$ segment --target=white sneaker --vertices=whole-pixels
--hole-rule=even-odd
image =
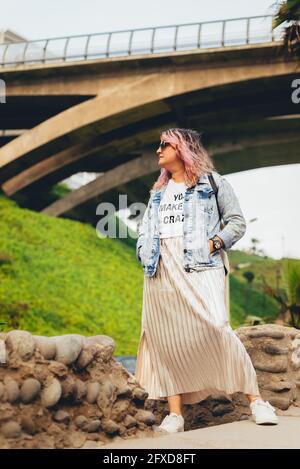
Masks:
[[[275,413],[275,409],[268,401],[264,401],[261,399],[257,399],[250,403],[250,408],[252,412],[252,414],[256,424],[277,424],[278,422],[278,418],[276,414]]]
[[[172,412],[170,414],[166,416],[160,425],[155,429],[158,431],[162,433],[170,433],[183,432],[184,430],[184,419],[182,415],[177,415],[176,413]]]

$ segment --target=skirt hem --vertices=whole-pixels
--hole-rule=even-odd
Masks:
[[[236,393],[242,393],[246,395],[248,394],[253,395],[260,395],[259,389],[253,390],[242,390],[240,389],[227,391],[215,388],[210,390],[204,390],[184,391],[185,392],[180,391],[175,394],[164,396],[150,395],[149,392],[147,399],[152,400],[158,400],[167,401],[167,398],[178,394],[182,395],[182,404],[192,404],[200,402],[206,399],[210,396],[214,394],[230,396]],[[187,396],[190,394],[197,394],[202,395],[198,397],[196,396]]]

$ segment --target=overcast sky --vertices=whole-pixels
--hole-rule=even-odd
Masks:
[[[85,0],[0,0],[0,29],[9,29],[28,39],[34,39],[136,28],[215,20],[220,19],[272,14],[277,1],[268,0],[216,0],[212,2],[201,0]],[[248,224],[247,234],[234,246],[237,248],[248,248],[252,237],[260,240],[259,246],[268,255],[278,258],[284,256],[300,258],[300,245],[298,241],[300,232],[299,205],[300,164],[253,170],[226,176],[240,199],[242,209],[248,222],[254,218],[258,220]]]

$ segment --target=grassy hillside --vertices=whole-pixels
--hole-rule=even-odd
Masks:
[[[1,329],[8,330],[14,327],[29,330],[36,334],[53,335],[68,333],[80,333],[86,335],[104,334],[113,337],[116,342],[115,355],[136,355],[140,334],[143,286],[143,272],[135,257],[135,240],[122,240],[98,237],[95,229],[90,225],[62,218],[52,218],[37,212],[19,208],[16,203],[0,195],[0,322],[5,322]],[[240,271],[236,270],[231,278],[231,323],[234,328],[243,323],[245,316],[249,314],[275,316],[278,309],[277,304],[259,291],[257,285],[250,290]],[[265,261],[257,256],[251,257],[244,253],[232,251],[229,255],[237,257],[232,260],[233,264],[251,260],[251,270],[264,270]],[[267,260],[276,264],[275,260]]]
[[[69,333],[80,333],[88,335],[101,334],[112,336],[116,341],[116,354],[132,354],[136,348],[139,334],[143,279],[142,272],[134,256],[133,250],[115,239],[98,237],[93,227],[69,220],[52,218],[42,214],[20,208],[10,200],[0,196],[0,264],[0,322],[6,321],[10,327],[13,320],[17,321],[17,326],[35,333],[47,335]]]

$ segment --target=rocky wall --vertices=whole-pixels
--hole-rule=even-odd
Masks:
[[[143,408],[147,393],[139,387],[134,378],[125,368],[112,357],[115,346],[114,342],[110,337],[104,336],[85,337],[73,334],[56,337],[41,337],[32,335],[26,331],[15,330],[0,334],[1,363],[0,368],[0,448],[83,448],[88,441],[96,441],[103,444],[113,441],[115,437],[136,437],[151,434],[155,416]]]
[[[135,438],[158,435],[155,428],[169,412],[167,401],[150,400],[146,391],[140,387],[134,376],[112,357],[116,345],[110,337],[102,335],[89,337],[73,334],[54,337],[35,336],[26,331],[15,330],[0,334],[0,448],[84,448],[93,445],[100,447],[112,441],[122,438]],[[300,407],[300,331],[293,328],[272,324],[250,327],[241,327],[235,331],[247,349],[257,373],[261,396],[282,412],[293,406]],[[249,402],[243,393],[236,393],[230,396],[224,394],[214,395],[196,404],[183,404],[183,410],[186,430],[246,419],[250,416]]]

